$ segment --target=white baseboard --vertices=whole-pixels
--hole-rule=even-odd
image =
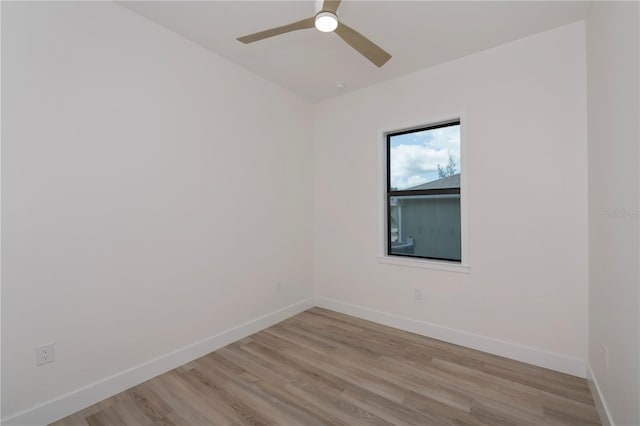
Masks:
[[[432,338],[474,349],[557,371],[584,378],[586,373],[586,360],[575,358],[489,337],[403,317],[388,313],[323,297],[316,297],[316,306],[342,313]]]
[[[602,394],[601,389],[594,375],[590,364],[588,362],[587,367],[587,377],[586,377],[592,396],[602,424],[604,426],[614,426],[611,414],[609,410],[605,400]]]
[[[314,306],[314,298],[308,298],[273,312],[254,319],[220,333],[197,342],[119,373],[83,387],[72,392],[1,420],[2,426],[26,426],[45,425],[65,417],[109,397],[132,387],[165,372],[180,366],[295,315]]]

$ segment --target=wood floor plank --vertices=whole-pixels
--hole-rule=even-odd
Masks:
[[[228,370],[224,369],[231,364],[227,362],[217,364],[208,362],[212,357],[208,355],[199,360],[202,367],[202,371],[192,368],[191,372],[214,391],[217,395],[211,398],[231,408],[241,424],[258,425],[276,423],[273,419],[260,411],[255,409],[250,398],[247,398],[246,392],[241,389],[239,391],[228,385],[239,377],[246,377],[246,370],[239,374],[226,376]],[[258,380],[256,377],[250,379],[244,378],[245,382],[249,381],[254,382]]]
[[[179,368],[165,374],[163,379],[166,386],[175,389],[176,393],[191,406],[196,409],[201,416],[209,422],[213,424],[236,424],[240,423],[231,409],[219,399],[211,397],[213,395],[218,396],[219,394],[212,392],[211,394],[207,392],[210,389],[205,386],[199,386],[198,380],[190,371],[183,368]]]
[[[553,393],[560,393],[571,399],[589,404],[593,403],[592,397],[588,388],[577,387],[570,383],[562,380],[565,378],[555,378],[543,377],[542,373],[534,374],[527,373],[503,366],[491,365],[485,365],[483,371],[487,374],[506,379],[516,383],[520,383],[536,389]]]
[[[165,381],[164,375],[161,375],[148,382],[147,385],[156,392],[159,397],[170,407],[172,411],[164,416],[155,418],[153,422],[163,421],[162,418],[172,420],[170,415],[175,414],[185,421],[185,424],[189,424],[207,426],[212,424],[197,408],[192,406],[189,401],[179,394],[178,390],[170,387]]]
[[[582,379],[414,334],[320,308],[313,308],[253,335],[247,337],[58,421],[54,426],[142,426],[275,425],[295,426],[344,425],[538,425],[555,426],[600,424],[587,383]]]
[[[148,417],[142,412],[140,411],[129,394],[125,393],[120,396],[111,407],[125,425],[132,425],[147,426],[152,424],[153,420]]]
[[[365,424],[386,425],[393,424],[378,416],[371,411],[362,407],[360,404],[354,404],[338,395],[335,395],[330,392],[324,392],[317,384],[301,381],[297,381],[288,385],[288,389],[297,393],[301,392],[313,398],[325,408],[330,410],[341,419],[341,423],[348,424]]]
[[[109,425],[126,426],[126,425],[112,407],[108,407],[98,412],[87,417],[86,416],[86,421],[89,426],[107,426]]]
[[[158,395],[152,388],[152,384],[148,381],[133,388],[128,391],[129,396],[133,399],[135,406],[147,417],[154,421],[155,421],[165,416],[173,411],[163,398]],[[160,376],[158,381],[164,380],[168,376]]]
[[[524,410],[536,415],[544,415],[543,405],[538,391],[516,383],[499,380],[495,380],[491,377],[479,371],[435,358],[431,362],[430,366],[421,370],[425,376],[442,383],[447,383],[457,389],[463,389],[471,395],[481,393],[484,397],[517,405]],[[408,368],[415,371],[412,367]]]
[[[479,396],[473,400],[471,411],[472,416],[488,424],[495,425],[509,425],[536,426],[544,424],[544,416],[532,414],[515,406],[491,399]]]

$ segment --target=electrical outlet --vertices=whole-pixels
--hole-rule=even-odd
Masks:
[[[414,299],[417,300],[423,300],[423,296],[422,289],[416,288],[414,290]]]
[[[609,351],[607,347],[605,346],[603,346],[603,358],[604,362],[605,370],[609,371]]]
[[[53,343],[45,345],[36,348],[36,365],[38,366],[53,362],[55,359],[55,347]]]

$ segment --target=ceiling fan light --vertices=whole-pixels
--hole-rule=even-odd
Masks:
[[[330,12],[321,12],[316,15],[315,20],[315,26],[319,31],[324,32],[332,32],[337,28],[338,24],[337,16]]]

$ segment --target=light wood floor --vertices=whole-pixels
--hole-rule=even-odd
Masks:
[[[541,425],[585,425],[600,424],[586,380],[401,331],[323,309],[314,308],[144,383],[59,421],[54,425],[225,425],[229,424],[270,425],[426,425],[504,424]]]

